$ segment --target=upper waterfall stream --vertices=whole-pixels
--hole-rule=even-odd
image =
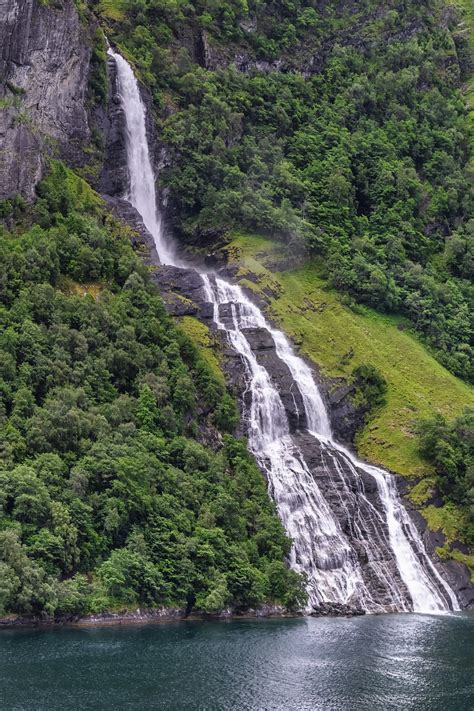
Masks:
[[[245,414],[250,448],[267,477],[270,491],[288,533],[293,540],[290,565],[306,575],[310,605],[332,602],[363,608],[367,612],[400,611],[434,612],[459,608],[455,595],[427,554],[417,530],[399,497],[393,475],[381,469],[361,462],[349,451],[333,440],[328,415],[310,368],[294,352],[284,334],[270,327],[260,310],[245,295],[239,286],[230,284],[215,276],[202,273],[205,299],[213,304],[215,327],[226,332],[229,343],[242,357],[249,396]],[[146,110],[131,66],[110,48],[107,53],[116,61],[118,90],[126,121],[126,144],[129,174],[129,193],[126,197],[137,210],[154,239],[161,263],[182,267],[164,233],[156,205],[155,182],[146,133]],[[248,338],[247,329],[260,329],[270,334],[278,357],[288,370],[301,397],[305,425],[292,432],[281,396],[268,371],[258,360]]]

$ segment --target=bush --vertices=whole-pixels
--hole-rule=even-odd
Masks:
[[[368,414],[375,409],[382,406],[386,402],[387,383],[384,377],[375,366],[368,364],[362,364],[353,369],[352,373],[352,377],[356,390],[354,399],[356,404],[362,406]]]

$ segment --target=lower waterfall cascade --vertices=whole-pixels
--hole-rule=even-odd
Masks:
[[[216,328],[224,332],[230,346],[240,355],[245,372],[246,392],[244,411],[249,447],[267,478],[269,490],[285,528],[293,543],[289,561],[292,568],[306,575],[309,609],[327,603],[336,603],[370,612],[409,611],[429,613],[460,609],[455,595],[428,555],[419,534],[398,493],[394,476],[380,468],[361,462],[348,450],[333,439],[327,411],[309,366],[296,355],[284,334],[269,325],[258,307],[248,299],[240,287],[225,281],[213,274],[201,273],[204,299],[213,305],[213,318]],[[125,117],[129,191],[125,198],[136,208],[154,239],[161,263],[177,267],[186,267],[177,257],[172,244],[166,238],[157,208],[154,173],[151,162],[146,130],[146,111],[132,67],[110,47],[107,54],[116,62],[118,94]],[[291,376],[300,408],[301,424],[292,429],[277,384],[252,349],[248,334],[255,329],[263,330],[271,338],[278,358]]]

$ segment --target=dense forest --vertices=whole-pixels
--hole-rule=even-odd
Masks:
[[[53,164],[49,175],[38,187],[38,199],[29,218],[34,224],[10,234],[3,232],[0,244],[2,268],[0,290],[0,613],[84,614],[129,605],[174,605],[211,612],[229,605],[246,608],[268,601],[299,607],[304,600],[302,579],[283,562],[291,544],[268,497],[263,477],[248,454],[245,443],[230,436],[238,417],[235,404],[216,375],[186,336],[172,324],[139,256],[133,252],[126,229],[109,217],[90,188],[61,164]],[[219,442],[213,449],[205,444],[207,438]]]
[[[421,4],[412,0],[317,3],[303,0],[213,2],[104,0],[95,7],[110,26],[114,40],[136,65],[144,82],[150,87],[158,113],[162,139],[173,157],[160,177],[162,187],[168,189],[174,209],[174,226],[184,240],[197,244],[237,227],[266,234],[289,245],[292,251],[321,257],[329,281],[352,298],[385,312],[406,315],[442,364],[462,378],[472,381],[472,283],[474,255],[473,207],[467,112],[460,85],[472,69],[465,37],[452,35],[461,13],[439,0]]]

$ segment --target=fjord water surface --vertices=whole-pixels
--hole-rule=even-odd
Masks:
[[[0,708],[4,711],[80,711],[84,709],[111,710],[118,709],[180,711],[450,711],[472,711],[474,707],[474,615],[464,613],[441,616],[407,614],[372,616],[357,618],[308,618],[289,620],[248,620],[225,622],[185,622],[173,624],[85,629],[20,630],[0,632]]]
[[[400,500],[392,474],[357,460],[352,453],[333,440],[328,415],[309,367],[293,351],[284,334],[270,327],[259,308],[249,300],[239,286],[230,284],[218,277],[201,274],[205,298],[213,304],[215,327],[226,332],[228,341],[242,359],[250,401],[244,412],[250,447],[266,476],[280,516],[293,542],[290,560],[292,567],[306,575],[310,607],[331,602],[358,607],[370,612],[397,611],[439,612],[459,608],[455,595],[427,554],[418,532]],[[125,117],[125,126],[129,187],[126,197],[137,210],[154,238],[158,254],[162,263],[177,267],[186,266],[177,258],[172,242],[166,237],[157,207],[155,183],[146,130],[146,111],[133,70],[125,59],[109,47],[108,53],[116,62],[118,92]],[[295,392],[301,395],[305,426],[297,433],[312,437],[309,454],[318,453],[324,474],[324,492],[318,484],[308,463],[307,454],[292,435],[287,414],[278,389],[269,372],[259,361],[248,338],[248,329],[259,329],[269,335],[278,356],[291,375]],[[374,492],[370,500],[366,490],[367,477]],[[343,509],[343,524],[334,509]]]

